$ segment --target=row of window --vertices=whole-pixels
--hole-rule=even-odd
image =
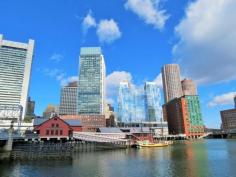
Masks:
[[[63,135],[63,130],[46,130],[46,135]]]

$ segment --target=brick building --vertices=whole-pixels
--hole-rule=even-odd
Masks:
[[[98,128],[102,127],[106,127],[106,120],[104,115],[60,115],[61,119],[66,120],[70,119],[75,120],[79,120],[81,123],[82,127],[82,131],[87,132],[95,132],[99,129]]]
[[[65,120],[62,119],[57,116],[55,116],[49,119],[38,118],[34,119],[34,131],[36,131],[39,136],[39,137],[44,138],[49,138],[47,137],[54,138],[66,138],[71,137],[74,131],[82,131],[82,126],[79,120],[73,120],[69,119]]]
[[[182,96],[182,97],[172,100],[163,106],[164,114],[163,113],[164,119],[168,121],[168,125],[169,133],[172,134],[186,134],[186,136],[191,137],[198,137],[204,134],[204,126],[200,109],[200,105],[199,101],[198,96]]]

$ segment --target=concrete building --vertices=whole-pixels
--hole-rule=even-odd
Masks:
[[[185,79],[181,81],[182,88],[183,92],[183,95],[197,95],[197,89],[193,81],[194,80],[189,79]]]
[[[35,116],[34,109],[35,111],[35,101],[31,100],[30,96],[29,98],[28,96],[27,105],[27,109],[26,116]]]
[[[59,114],[62,115],[73,115],[77,114],[77,107],[78,91],[77,82],[72,82],[68,84],[68,85],[61,88],[61,94],[60,101]]]
[[[219,113],[221,114],[222,126],[223,130],[228,131],[232,131],[232,130],[236,131],[236,109],[230,109],[228,110],[224,110]]]
[[[105,106],[105,82],[106,72],[104,58],[100,47],[83,47],[80,51],[80,62],[78,90],[78,104],[77,108],[78,110],[78,114],[86,114],[84,115],[93,114],[91,115],[97,114],[101,115],[104,114]]]
[[[105,112],[106,126],[107,127],[115,127],[115,116],[114,107],[111,106],[111,104],[106,104]]]
[[[177,64],[168,64],[162,67],[162,75],[163,85],[164,95],[165,103],[166,103],[172,100],[172,99],[181,97],[183,94],[180,78],[180,72],[179,65]]]
[[[186,134],[187,137],[198,137],[204,134],[204,126],[200,109],[200,105],[199,101],[198,96],[181,96],[183,97],[173,99],[164,105],[163,105],[165,112],[164,117],[165,115],[164,120],[167,120],[168,124],[169,133],[174,135],[181,134]]]
[[[56,105],[49,104],[43,113],[43,118],[47,119],[52,118],[50,117],[54,115],[52,114],[58,114],[59,113],[58,106],[54,106]]]
[[[3,39],[3,35],[0,35],[0,105],[20,105],[22,108],[22,118],[24,119],[26,113],[27,105],[28,91],[31,73],[31,68],[33,56],[34,46],[34,40],[29,39],[28,43],[23,43],[6,40]]]

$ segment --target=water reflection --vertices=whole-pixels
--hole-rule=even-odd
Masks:
[[[8,163],[0,163],[0,176],[10,176],[16,177],[20,176],[47,177],[68,177],[72,176],[81,177],[157,177],[210,177],[235,176],[236,172],[236,141],[216,140],[209,140],[205,141],[189,142],[179,143],[166,148],[136,149],[109,151],[105,151],[90,153],[79,153],[74,155],[73,160],[47,160],[42,161],[42,160],[33,162],[31,161]]]

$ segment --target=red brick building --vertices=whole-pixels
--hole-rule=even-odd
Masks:
[[[163,106],[163,112],[164,120],[167,120],[168,124],[169,134],[177,135],[178,134],[186,134],[187,137],[195,138],[203,135],[204,133],[204,126],[200,123],[196,125],[193,124],[193,120],[191,120],[191,113],[192,113],[189,107],[189,103],[186,97],[184,96],[182,97],[173,99],[164,105]]]
[[[82,127],[82,131],[87,132],[95,132],[99,129],[98,128],[102,127],[106,127],[106,120],[104,115],[60,115],[61,119],[66,120],[70,119],[75,120],[79,120],[81,123]]]
[[[49,138],[47,137],[54,138],[67,138],[71,136],[72,136],[73,132],[76,131],[82,131],[82,126],[79,120],[69,120],[71,119],[64,120],[60,118],[57,116],[54,117],[49,119],[37,118],[34,121],[34,131],[36,131],[39,136],[39,137],[44,138]]]

